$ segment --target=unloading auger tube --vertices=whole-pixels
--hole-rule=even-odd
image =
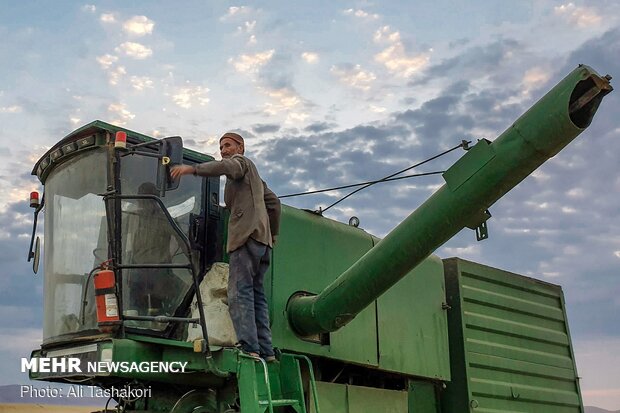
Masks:
[[[481,140],[443,174],[446,183],[423,204],[318,295],[297,294],[290,298],[287,308],[288,318],[293,329],[301,336],[332,332],[342,327],[438,248],[465,227],[476,228],[487,220],[489,215],[484,211],[546,161],[557,153],[588,127],[603,97],[614,89],[609,85],[610,76],[601,77],[589,66],[579,65],[493,142]]]

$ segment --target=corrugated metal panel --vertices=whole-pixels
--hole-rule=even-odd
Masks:
[[[452,374],[463,379],[465,383],[451,383],[451,387],[464,385],[468,390],[455,397],[448,397],[454,412],[462,412],[465,405],[474,412],[526,412],[530,413],[583,412],[582,404],[566,318],[562,291],[559,286],[458,259],[445,260],[448,289],[448,299],[453,308],[449,317],[458,318],[459,323],[450,322],[450,346],[460,346],[463,350],[451,352],[453,369],[464,369],[464,374]]]

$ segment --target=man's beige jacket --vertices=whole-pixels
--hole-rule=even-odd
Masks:
[[[225,203],[230,212],[228,227],[227,253],[233,251],[245,244],[249,237],[272,248],[272,236],[279,234],[280,214],[281,207],[279,199],[267,186],[260,176],[253,162],[249,159],[242,155],[235,155],[230,158],[208,162],[196,165],[196,174],[202,176],[215,176],[226,175],[227,179],[224,194]]]

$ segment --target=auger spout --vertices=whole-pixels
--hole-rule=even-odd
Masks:
[[[293,296],[289,301],[287,311],[290,324],[297,333],[303,336],[334,331],[342,327],[438,248],[465,227],[476,228],[488,219],[487,209],[550,158],[554,156],[589,126],[604,96],[612,90],[609,76],[601,77],[588,66],[580,65],[545,95],[494,141],[481,140],[444,173],[445,184],[383,239],[329,285],[319,295]]]

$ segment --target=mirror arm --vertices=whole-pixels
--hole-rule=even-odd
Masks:
[[[152,147],[152,149],[157,149],[158,146],[161,145],[161,140],[156,140],[152,141],[144,142],[136,144],[132,144],[130,148],[127,149],[135,149],[143,147]]]
[[[162,159],[166,156],[159,153],[150,152],[133,150],[133,148],[127,148],[129,149],[125,152],[120,154],[121,158],[122,157],[130,155],[138,155],[155,158]]]
[[[31,238],[28,255],[27,261],[30,262],[33,257],[34,259],[34,253],[33,249],[36,232],[38,219],[38,215],[44,206],[45,202],[45,193],[42,197],[40,205],[35,209],[34,214],[34,219],[32,233]]]

